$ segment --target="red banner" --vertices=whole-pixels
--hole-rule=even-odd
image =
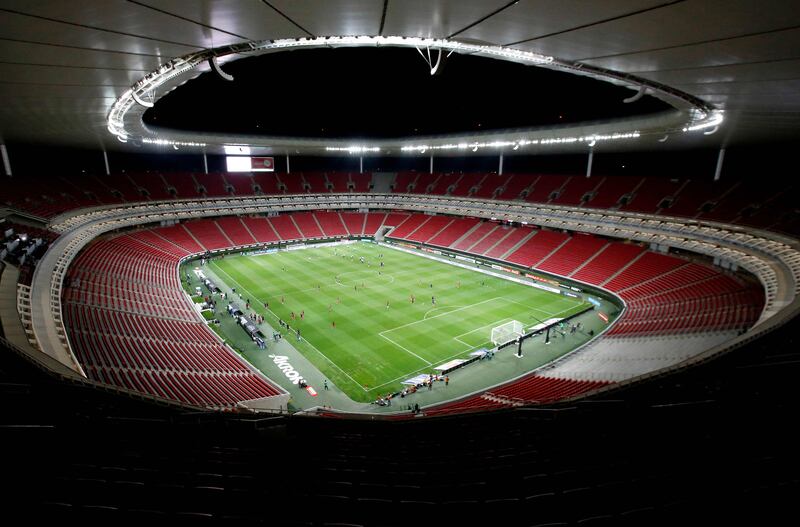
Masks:
[[[548,283],[556,286],[560,286],[560,283],[556,281],[528,273],[526,273],[525,276],[539,282]]]
[[[600,318],[606,323],[608,323],[609,320],[607,315],[605,313],[601,312],[598,311],[597,313],[599,318]]]
[[[274,157],[251,157],[251,170],[255,172],[256,171],[274,171]]]

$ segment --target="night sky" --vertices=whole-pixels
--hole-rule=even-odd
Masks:
[[[171,92],[144,114],[145,124],[195,131],[311,137],[354,138],[384,138],[431,135],[562,124],[658,112],[670,107],[648,95],[635,103],[625,104],[621,100],[634,94],[631,90],[587,78],[509,62],[453,53],[434,77],[430,75],[428,66],[416,50],[404,48],[340,48],[287,51],[243,59],[223,65],[223,69],[235,77],[233,82],[224,81],[213,73],[206,73]]]

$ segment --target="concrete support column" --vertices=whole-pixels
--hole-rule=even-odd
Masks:
[[[7,149],[5,144],[0,144],[0,153],[2,154],[2,158],[6,176],[12,176],[12,171],[8,154]]]
[[[714,181],[718,181],[720,178],[722,168],[725,154],[725,149],[724,147],[720,149],[718,156],[717,163],[714,176]]]

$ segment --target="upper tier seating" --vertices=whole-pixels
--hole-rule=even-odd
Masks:
[[[586,205],[594,208],[614,208],[619,205],[623,197],[633,193],[640,185],[644,183],[644,179],[640,177],[625,176],[605,177],[597,188],[597,193]]]
[[[326,184],[330,184],[329,192],[342,193],[349,192],[350,180],[351,174],[344,172],[331,172],[325,174],[326,178]],[[318,192],[323,192],[328,191],[327,187],[325,191],[319,191],[312,185],[313,191]]]
[[[306,190],[305,181],[302,173],[284,173],[282,174],[276,174],[281,183],[286,187],[286,193],[293,194],[302,194],[307,192]]]
[[[413,172],[400,172],[395,175],[394,192],[405,193],[413,183],[413,193],[446,194],[451,187],[453,196],[466,196],[474,189],[476,198],[512,200],[524,197],[526,201],[660,214],[738,223],[787,232],[800,232],[800,221],[794,213],[792,181],[768,186],[753,182],[718,181],[714,182],[691,179],[644,178],[637,176],[604,176],[511,174],[503,175],[471,173],[465,174],[432,174]],[[193,199],[201,197],[225,197],[232,195],[300,193],[315,192],[367,192],[373,175],[343,172],[278,174],[269,172],[216,174],[166,172],[162,174],[114,174],[110,176],[41,174],[20,185],[5,185],[0,188],[0,203],[46,218],[77,208],[101,205],[163,199]]]
[[[146,190],[149,198],[153,200],[168,200],[173,198],[167,188],[167,184],[160,174],[146,172],[144,173],[131,173],[130,177],[138,187]]]
[[[444,194],[446,187],[437,191],[438,181],[442,178],[442,174],[420,173],[414,184],[413,193],[418,194]]]
[[[303,172],[303,178],[308,189],[311,193],[324,193],[329,192],[327,185],[326,174],[319,172]],[[341,188],[335,192],[346,192],[346,188]],[[346,177],[346,173],[342,175]]]
[[[191,173],[165,173],[163,176],[169,188],[173,188],[176,193],[176,197],[180,199],[187,199],[196,198],[200,196],[197,186],[197,183]]]
[[[227,173],[225,176],[225,180],[233,187],[235,196],[245,196],[254,194],[253,185],[255,181],[252,175],[248,173]]]
[[[587,200],[583,199],[596,188],[599,183],[598,179],[573,176],[568,181],[563,189],[556,198],[551,203],[577,206],[581,205]]]
[[[403,193],[409,192],[409,186],[417,180],[419,173],[415,172],[398,172],[395,180],[394,187],[394,192]],[[416,190],[413,192],[417,192]]]
[[[528,190],[533,183],[539,177],[534,175],[518,174],[513,174],[505,184],[499,190],[496,199],[501,199],[512,200],[519,199],[523,191]]]
[[[671,198],[678,193],[685,182],[676,179],[654,178],[647,178],[642,186],[633,194],[632,199],[629,203],[620,207],[621,210],[628,210],[636,212],[649,213],[656,213],[662,208],[661,205],[667,198]]]
[[[209,197],[224,197],[230,195],[222,175],[218,173],[211,173],[207,174],[201,173],[197,173],[193,175],[200,186],[198,188],[204,189],[203,195]]]
[[[478,187],[485,178],[490,177],[486,174],[478,173],[468,173],[459,178],[455,184],[455,187],[449,195],[460,196],[467,196],[471,195],[472,191]]]
[[[370,191],[370,186],[372,183],[372,173],[349,173],[351,184],[352,182],[353,191],[361,193]],[[337,187],[336,191],[339,192],[338,187]]]
[[[276,173],[258,172],[253,175],[253,186],[258,189],[258,193],[267,195],[278,194],[282,194],[283,192],[279,186],[279,180]]]
[[[525,198],[526,201],[546,203],[550,202],[551,198],[567,183],[569,176],[555,175],[541,175],[534,178],[532,188],[530,188],[528,194]]]
[[[472,197],[491,199],[494,199],[499,189],[506,186],[511,179],[512,175],[504,175],[488,174],[480,183],[479,187]],[[509,197],[505,199],[511,199]]]

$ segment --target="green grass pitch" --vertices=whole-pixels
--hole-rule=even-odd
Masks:
[[[292,340],[292,344],[353,400],[366,402],[401,386],[400,382],[418,373],[432,372],[434,367],[454,358],[464,357],[477,348],[490,346],[491,328],[516,318],[528,327],[551,317],[565,317],[582,309],[584,303],[563,296],[371,243],[357,243],[253,256],[231,256],[214,260],[209,264],[216,275],[251,301],[251,309],[263,315],[275,328],[279,317],[301,331],[302,341]]]

